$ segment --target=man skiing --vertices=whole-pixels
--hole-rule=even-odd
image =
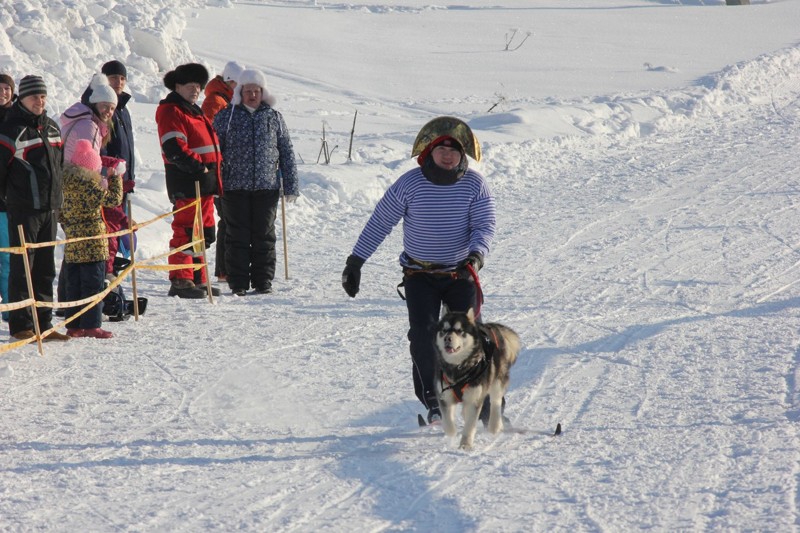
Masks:
[[[416,396],[428,410],[427,419],[429,423],[442,419],[435,389],[435,352],[432,340],[442,303],[452,310],[464,312],[475,307],[478,294],[477,285],[470,272],[479,270],[488,254],[495,232],[495,202],[482,175],[468,167],[467,155],[479,162],[481,155],[479,143],[467,124],[455,117],[439,117],[426,124],[417,135],[411,156],[416,156],[419,167],[405,173],[388,189],[377,205],[346,262],[342,277],[342,285],[349,296],[355,297],[359,290],[362,266],[399,222],[403,221],[403,251],[399,258],[404,274],[403,281],[410,325],[408,335],[413,366],[412,374]],[[489,414],[484,405],[482,417]]]

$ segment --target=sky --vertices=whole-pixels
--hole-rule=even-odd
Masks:
[[[301,197],[277,223],[289,253],[279,255],[273,295],[238,298],[225,292],[212,303],[169,298],[165,272],[138,270],[137,292],[150,300],[141,320],[103,324],[116,335],[112,340],[79,339],[0,353],[0,531],[603,531],[800,531],[800,313],[797,149],[800,141],[800,2],[785,0],[733,7],[717,1],[575,0],[345,3],[321,1],[130,1],[19,0],[0,12],[0,72],[44,75],[53,118],[77,101],[97,68],[111,58],[128,65],[138,164],[132,216],[142,223],[169,211],[154,115],[167,69],[196,60],[218,74],[229,59],[263,71],[289,129],[299,164]],[[511,430],[495,437],[479,429],[473,451],[464,452],[437,427],[419,428],[406,338],[407,312],[397,293],[402,227],[398,227],[363,268],[361,293],[351,300],[339,285],[344,262],[380,196],[398,176],[415,165],[410,146],[422,124],[439,115],[456,115],[471,124],[485,156],[470,165],[485,176],[498,205],[498,233],[481,275],[485,319],[512,327],[524,341],[507,396]],[[139,230],[138,260],[168,251],[169,219]],[[321,160],[323,127],[331,161]]]

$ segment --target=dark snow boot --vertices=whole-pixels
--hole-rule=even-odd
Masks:
[[[169,296],[177,296],[181,298],[192,299],[201,299],[206,297],[207,293],[205,290],[201,290],[196,287],[193,281],[185,279],[175,279],[171,281],[171,286],[168,293]]]
[[[221,292],[219,288],[212,286],[211,288],[211,292],[212,296],[220,296]],[[201,290],[205,293],[207,293],[207,288],[206,284],[195,284],[196,288]]]

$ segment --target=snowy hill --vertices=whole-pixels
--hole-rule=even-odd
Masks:
[[[0,531],[312,531],[634,531],[796,531],[800,526],[800,320],[797,150],[800,145],[800,2],[778,1],[729,8],[722,2],[606,0],[432,4],[412,0],[355,4],[319,1],[187,2],[145,1],[23,0],[0,12],[0,71],[43,74],[51,90],[48,107],[55,116],[77,99],[96,68],[112,57],[127,63],[140,164],[133,216],[140,221],[169,210],[154,118],[164,72],[182,62],[198,59],[217,72],[229,58],[265,70],[298,152],[303,197],[287,211],[290,279],[285,280],[280,256],[274,295],[217,299],[216,304],[167,298],[166,275],[143,271],[138,276],[140,292],[151,300],[142,320],[108,325],[116,337],[109,341],[81,339],[37,353],[33,345],[0,356]],[[364,267],[361,292],[354,301],[344,294],[339,280],[346,256],[385,188],[412,164],[409,147],[422,123],[444,113],[466,118],[482,143],[485,159],[476,167],[486,176],[499,205],[498,236],[482,274],[486,317],[519,331],[525,346],[512,373],[507,413],[518,432],[493,437],[479,430],[474,452],[461,452],[437,430],[418,429],[406,338],[407,312],[393,289],[399,281],[400,227]],[[166,252],[169,228],[162,222],[140,232],[140,256]],[[330,165],[317,164],[323,125],[333,153]],[[347,159],[349,136],[357,109],[352,161]],[[565,433],[549,436],[558,421]]]

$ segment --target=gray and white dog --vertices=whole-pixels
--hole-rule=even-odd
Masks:
[[[458,403],[463,403],[462,411],[464,422],[460,448],[468,450],[472,448],[480,411],[487,394],[490,398],[489,432],[496,434],[504,429],[501,409],[503,397],[508,388],[510,367],[515,363],[521,347],[519,336],[508,327],[495,323],[477,324],[472,308],[466,312],[453,312],[445,307],[435,333],[438,369],[436,374],[439,405],[442,412],[444,433],[449,437],[456,436],[455,408]]]

